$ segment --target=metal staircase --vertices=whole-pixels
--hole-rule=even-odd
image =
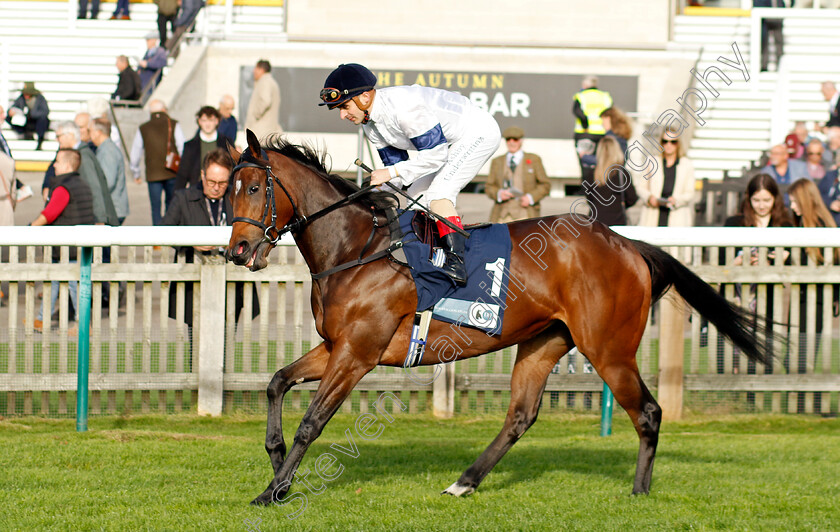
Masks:
[[[780,65],[770,65],[770,72],[753,71],[749,81],[733,77],[729,87],[722,82],[715,84],[721,96],[709,100],[709,108],[703,115],[707,125],[696,128],[688,154],[693,159],[698,178],[722,179],[726,170],[737,176],[741,169],[760,159],[763,152],[773,144],[780,143],[798,120],[806,121],[810,127],[815,123],[823,124],[827,118],[827,105],[820,92],[820,82],[832,79],[840,69],[840,62],[833,53],[840,44],[840,14],[830,10],[786,9],[779,12],[784,15],[785,52]],[[746,63],[758,59],[758,15],[769,10],[754,10],[752,16],[700,16],[680,15],[675,18],[674,34],[669,50],[702,49],[698,71],[716,63],[719,56],[732,57],[731,45],[735,41]]]
[[[5,108],[17,97],[25,81],[33,81],[49,102],[51,127],[64,120],[69,120],[93,98],[109,98],[116,87],[118,76],[115,61],[117,55],[126,54],[134,66],[146,51],[144,36],[151,31],[157,31],[157,6],[152,3],[131,3],[131,20],[109,20],[111,4],[103,4],[97,20],[76,20],[74,3],[46,1],[2,0],[0,4],[0,86],[0,104]],[[211,0],[200,12],[196,21],[197,36],[192,36],[188,41],[210,39],[252,42],[255,35],[266,35],[273,40],[284,39],[284,10],[281,2],[253,2],[261,5],[234,5],[233,0]],[[35,141],[20,140],[4,121],[1,127],[20,169],[39,169],[53,159],[57,146],[52,131],[48,134],[40,152],[35,150]]]

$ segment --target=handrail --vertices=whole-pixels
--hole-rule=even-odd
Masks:
[[[688,112],[684,106],[681,106],[680,113],[681,118],[689,124],[684,133],[685,137],[685,141],[684,145],[688,146],[693,138],[694,132],[696,125],[696,121],[689,121],[689,117]],[[705,49],[705,46],[701,46],[691,71],[697,71]],[[688,89],[696,89],[697,79],[695,76],[691,75],[689,78]]]
[[[224,246],[229,243],[232,227],[132,226],[113,227],[112,226],[73,226],[15,227],[15,231],[4,231],[0,233],[0,246],[36,246],[40,245],[91,246],[148,246],[152,245],[181,246],[207,245]],[[641,240],[658,246],[705,246],[724,247],[728,246],[795,247],[837,247],[840,231],[836,228],[761,228],[713,227],[660,227],[616,226],[611,228],[617,233],[628,238]],[[282,245],[294,245],[294,241],[287,233],[281,241]]]
[[[154,90],[158,85],[157,78],[162,75],[163,69],[169,65],[166,65],[155,71],[149,83],[143,89],[137,100],[116,100],[122,105],[129,107],[137,106],[142,107],[146,104]],[[160,44],[167,50],[167,58],[171,56],[173,50],[178,49],[182,43],[186,40],[188,35],[194,28],[197,18],[203,7],[202,5],[185,26],[186,28],[183,32],[179,34],[168,49],[165,42]]]
[[[110,100],[109,98],[108,102],[110,114],[113,120],[113,126],[116,127],[120,139],[120,143],[122,147],[123,153],[127,154],[129,153],[126,142],[125,143],[125,138],[120,127],[116,112],[114,110],[113,102],[123,102],[120,100]]]

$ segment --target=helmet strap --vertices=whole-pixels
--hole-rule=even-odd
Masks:
[[[354,96],[351,100],[355,103],[359,109],[363,111],[364,115],[362,122],[362,124],[367,124],[370,119],[370,114],[368,110],[370,108],[372,101],[366,105],[362,104],[359,96]]]
[[[365,106],[361,101],[358,94],[350,99],[355,102],[358,108],[364,112],[364,117],[361,124],[367,124],[370,119],[370,115],[369,111],[368,111],[372,104],[375,96],[375,89],[371,89],[371,97],[369,102]]]

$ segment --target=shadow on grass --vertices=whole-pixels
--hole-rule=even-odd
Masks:
[[[329,452],[347,469],[338,479],[329,483],[330,488],[368,482],[386,484],[403,480],[419,484],[442,483],[431,487],[441,490],[456,480],[478,457],[483,450],[475,451],[477,442],[456,442],[407,440],[398,444],[361,442],[357,441],[359,456],[355,459],[323,444],[311,447],[301,467],[312,469],[319,455]],[[591,476],[626,484],[628,490],[632,487],[638,448],[635,440],[627,446],[625,441],[620,442],[621,448],[607,449],[581,443],[550,448],[525,444],[513,447],[487,476],[479,490],[486,492],[508,489],[524,482],[539,482],[542,477],[556,473],[578,476]],[[747,465],[756,463],[755,456],[739,453],[698,451],[697,453],[669,450],[660,445],[657,455],[658,463],[666,462],[696,465],[699,474],[705,465],[726,463]],[[293,492],[302,489],[296,482],[293,486]],[[344,447],[346,442],[337,442]]]
[[[355,459],[322,445],[310,449],[301,467],[312,470],[319,455],[329,452],[334,455],[347,470],[339,478],[328,484],[333,488],[361,482],[371,482],[380,484],[407,480],[413,483],[444,482],[446,485],[432,486],[441,491],[457,479],[478,457],[480,453],[474,451],[471,443],[469,447],[453,442],[427,442],[407,441],[401,444],[377,444],[373,446],[364,446],[368,442],[359,443],[359,457]],[[577,475],[591,475],[632,484],[637,448],[619,449],[595,449],[583,446],[552,449],[524,446],[510,450],[486,478],[502,477],[488,488],[481,486],[482,491],[500,490],[525,482],[538,480],[544,475],[559,472]]]

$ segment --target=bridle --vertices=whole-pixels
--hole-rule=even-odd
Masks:
[[[244,168],[257,168],[265,171],[266,181],[266,201],[261,220],[240,216],[232,218],[231,224],[242,222],[254,225],[263,230],[265,242],[276,246],[285,233],[297,234],[315,220],[339,208],[349,204],[358,198],[375,190],[377,186],[367,186],[308,216],[301,214],[289,192],[278,177],[273,173],[266,151],[260,147],[260,158],[253,156],[250,147],[243,151],[238,162],[231,171],[230,182],[234,182],[235,173]],[[373,213],[373,227],[369,238],[362,251],[358,260],[345,263],[317,274],[311,274],[313,279],[319,279],[348,268],[368,263],[390,255],[393,251],[403,246],[401,241],[394,242],[387,248],[366,257],[362,257],[372,242],[377,228],[381,227],[375,213]],[[283,190],[293,209],[293,218],[282,228],[277,230],[276,223],[277,216],[275,202],[274,181]],[[397,219],[396,215],[387,217],[387,225],[392,225]],[[264,222],[270,213],[270,225]],[[275,234],[272,238],[272,230]]]
[[[285,233],[290,232],[294,234],[304,228],[314,216],[320,215],[321,211],[309,218],[301,214],[287,189],[273,172],[266,151],[261,148],[260,158],[253,157],[250,147],[243,151],[238,162],[231,171],[230,179],[233,183],[235,174],[243,168],[257,168],[265,171],[266,179],[266,202],[261,220],[255,220],[251,218],[239,216],[232,219],[231,224],[239,222],[249,223],[263,229],[264,241],[273,245],[277,244]],[[276,224],[277,216],[273,183],[276,182],[286,195],[293,209],[293,218],[281,229],[277,229]],[[270,212],[270,224],[264,223]],[[272,231],[276,233],[274,237],[270,236]]]

